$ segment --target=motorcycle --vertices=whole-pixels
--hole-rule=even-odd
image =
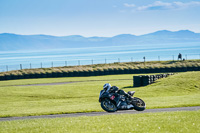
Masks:
[[[101,90],[100,93],[99,97],[99,101],[101,104],[102,109],[108,112],[116,112],[118,110],[130,110],[134,109],[138,111],[142,111],[145,110],[146,106],[144,101],[141,99],[137,97],[133,97],[133,96],[135,92],[136,91],[129,91],[128,94],[131,95],[131,99],[126,97],[126,96],[118,94],[119,93],[112,92],[108,92],[104,90]]]

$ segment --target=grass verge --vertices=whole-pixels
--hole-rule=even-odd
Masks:
[[[172,133],[176,132],[187,133],[200,133],[200,111],[183,111],[181,112],[168,112],[156,113],[134,114],[112,115],[86,117],[60,118],[50,119],[42,119],[28,120],[8,121],[0,123],[0,131],[3,133],[14,133],[27,132],[31,133],[34,132],[41,133],[45,132],[52,133],[56,132],[63,133],[79,133],[77,132],[86,133],[104,133],[102,132],[111,133],[132,133],[136,132],[145,133],[149,132],[150,133],[158,133],[167,132]]]
[[[140,87],[132,88],[133,83],[132,78],[133,75],[119,75],[101,76],[82,78],[61,78],[47,79],[24,80],[4,81],[0,82],[4,86],[0,86],[0,117],[22,116],[37,115],[70,113],[81,112],[86,112],[103,111],[100,106],[98,102],[99,93],[104,83],[108,82],[121,88],[126,91],[135,90],[136,92],[135,96],[142,98],[146,102],[147,108],[161,108],[170,107],[193,106],[199,106],[200,96],[200,72],[188,72],[177,74],[164,79],[160,79],[153,84],[145,87]],[[10,85],[14,85],[36,83],[48,83],[52,82],[75,81],[86,81],[84,82],[52,86],[8,86]],[[126,80],[118,80],[120,79],[128,79]]]

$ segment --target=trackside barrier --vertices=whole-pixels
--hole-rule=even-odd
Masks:
[[[152,75],[147,75],[133,76],[133,86],[135,87],[146,86],[153,83],[158,79],[163,78],[165,78],[171,75],[175,75],[172,73],[166,73],[168,74],[164,74]]]

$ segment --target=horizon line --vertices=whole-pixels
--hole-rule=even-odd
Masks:
[[[149,34],[154,33],[161,31],[176,32],[185,31],[189,31],[195,33],[197,33],[198,35],[198,33],[191,30],[185,29],[183,30],[174,30],[176,31],[168,30],[159,30],[152,32],[147,33],[138,35],[136,35],[129,33],[125,33],[117,34],[113,36],[94,36],[96,35],[92,36],[86,36],[77,34],[71,35],[65,35],[61,36],[57,35],[43,34],[25,34],[11,33],[6,32],[2,33],[0,33],[1,34],[11,34],[16,35],[31,36],[42,36],[42,35],[46,36],[61,37],[77,36],[88,38],[97,37],[105,37],[106,38],[113,37],[121,35],[127,35],[140,36]]]

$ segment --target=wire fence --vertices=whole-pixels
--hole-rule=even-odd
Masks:
[[[163,61],[170,60],[174,61],[178,60],[185,60],[200,59],[200,54],[186,54],[181,56],[183,57],[180,59],[178,59],[178,57],[177,55],[159,56],[143,56],[135,58],[134,57],[130,57],[112,58],[92,59],[85,59],[79,60],[81,59],[71,60],[67,61],[67,60],[56,61],[52,61],[33,63],[22,63],[10,65],[0,65],[0,72],[4,72],[14,70],[30,69],[39,68],[49,68],[54,67],[73,66],[87,65],[102,64],[114,63],[127,62],[136,62],[155,61]]]

